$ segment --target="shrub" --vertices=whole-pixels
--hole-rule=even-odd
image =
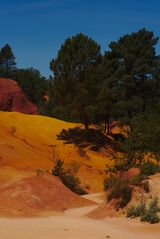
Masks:
[[[80,195],[86,194],[86,192],[80,185],[80,183],[78,177],[74,176],[71,172],[66,172],[64,169],[64,163],[61,159],[57,159],[55,164],[54,169],[53,167],[52,174],[55,176],[59,176],[64,185],[70,189],[72,191]]]
[[[57,139],[65,141],[66,144],[70,144],[72,143],[79,147],[85,148],[86,147],[90,146],[90,150],[91,149],[95,151],[98,151],[100,148],[105,146],[107,142],[109,143],[106,137],[101,131],[94,129],[90,128],[90,129],[86,131],[83,129],[77,127],[75,128],[71,128],[67,130],[63,129],[57,136]]]
[[[152,224],[154,223],[158,223],[160,220],[160,219],[157,213],[158,211],[159,213],[160,209],[158,205],[158,199],[157,197],[153,199],[150,204],[148,208],[147,208],[145,203],[143,203],[140,205],[136,207],[134,206],[130,206],[130,208],[128,208],[127,215],[127,217],[136,218],[136,217],[140,217],[142,222],[148,222]]]
[[[160,221],[160,219],[158,215],[156,215],[158,214],[152,211],[149,210],[145,212],[146,213],[141,216],[141,221],[146,222],[148,222],[152,224],[157,223]]]
[[[61,175],[61,179],[64,185],[67,187],[72,191],[80,195],[82,195],[86,194],[86,192],[80,185],[79,179],[73,175],[68,173],[64,173]]]
[[[60,176],[60,178],[64,171],[64,162],[60,159],[58,159],[58,161],[57,159],[54,167],[52,171],[52,174],[55,176]]]
[[[108,201],[109,201],[114,198],[117,199],[119,199],[117,203],[117,207],[120,208],[122,208],[126,206],[131,199],[132,193],[132,188],[129,186],[127,181],[119,180],[113,187],[111,190],[110,194],[108,196]]]
[[[130,180],[130,184],[138,186],[141,185],[142,180],[144,179],[144,175],[140,174],[138,175],[137,175],[131,178]]]
[[[152,162],[147,162],[143,164],[140,169],[142,171],[140,173],[143,175],[149,176],[155,174],[156,172],[160,172],[160,169],[158,165],[156,165]]]
[[[118,203],[117,204],[118,208],[122,208],[126,206],[130,201],[132,196],[132,188],[128,186],[128,188],[127,186],[123,193]]]
[[[136,207],[137,206],[132,206],[132,205],[128,208],[127,213],[127,217],[129,217],[134,218],[139,217],[144,214],[144,213],[146,210],[146,205],[143,203],[141,204]]]
[[[154,197],[149,206],[149,210],[151,210],[153,212],[159,212],[160,211],[160,207],[158,205],[158,197]]]
[[[118,178],[114,175],[110,175],[110,177],[106,178],[104,181],[104,189],[105,191],[109,190],[115,185],[118,180]]]

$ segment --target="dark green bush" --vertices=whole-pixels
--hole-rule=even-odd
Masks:
[[[130,201],[132,196],[132,188],[128,186],[128,188],[127,186],[123,193],[117,204],[118,208],[122,208],[126,206]]]
[[[131,200],[132,192],[132,188],[129,186],[127,181],[120,180],[112,187],[111,191],[108,196],[108,201],[109,201],[114,198],[114,199],[118,199],[117,206],[118,208],[122,208],[126,206],[129,202]]]
[[[105,191],[109,190],[115,185],[118,180],[119,179],[115,176],[113,175],[109,175],[111,176],[107,178],[104,180],[104,189]]]
[[[77,127],[75,128],[71,128],[66,130],[64,129],[57,135],[57,139],[60,140],[64,140],[66,144],[70,144],[72,143],[78,146],[84,147],[91,146],[91,149],[95,151],[97,151],[102,147],[104,147],[107,142],[107,138],[106,137],[101,131],[94,129],[91,128],[86,131],[83,129]]]
[[[64,162],[60,159],[58,159],[58,161],[57,159],[54,167],[52,171],[52,174],[55,176],[59,176],[60,178],[64,171]]]
[[[64,185],[70,189],[72,191],[80,195],[86,194],[86,192],[80,185],[80,183],[78,177],[74,176],[72,173],[68,172],[67,173],[64,169],[64,163],[61,159],[58,159],[57,161],[56,159],[56,163],[52,171],[52,174],[55,176],[61,177],[60,178]]]
[[[72,191],[80,195],[82,195],[86,194],[86,192],[80,185],[79,179],[71,174],[67,173],[63,173],[61,176],[61,179],[64,185],[70,189]]]
[[[155,174],[156,172],[160,172],[160,167],[156,165],[152,162],[147,162],[143,164],[140,169],[140,174],[143,175],[149,176]]]

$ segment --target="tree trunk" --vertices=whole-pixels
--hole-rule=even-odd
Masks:
[[[89,127],[89,126],[88,122],[84,122],[85,131],[88,131]]]
[[[89,128],[89,122],[88,117],[86,113],[84,113],[83,115],[84,121],[84,125],[86,133],[87,132]]]
[[[109,121],[105,121],[104,132],[105,134],[111,136],[112,132],[111,131],[110,122]]]
[[[111,133],[110,122],[108,120],[107,125],[107,135],[111,136],[109,135],[113,134]]]

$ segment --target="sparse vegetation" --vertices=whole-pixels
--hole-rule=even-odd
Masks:
[[[129,185],[128,182],[123,180],[119,179],[113,186],[111,189],[111,190],[107,198],[109,202],[111,199],[115,199],[119,200],[117,202],[117,208],[122,208],[126,206],[129,202],[131,199],[132,193],[132,189]]]
[[[84,131],[83,129],[76,127],[77,128],[72,128],[67,130],[63,129],[59,135],[57,135],[57,138],[60,140],[64,140],[66,144],[70,144],[72,143],[78,146],[85,147],[90,146],[92,150],[97,151],[102,147],[104,147],[107,142],[109,142],[106,137],[101,131],[94,129],[88,129],[88,131]]]
[[[118,177],[113,174],[112,174],[104,180],[104,189],[105,191],[109,190],[116,184],[119,179]]]
[[[140,170],[141,175],[144,175],[149,176],[155,174],[156,172],[160,172],[160,166],[152,162],[145,162],[145,164],[144,162],[140,168],[141,172]]]
[[[61,177],[61,176],[64,172],[64,163],[61,159],[57,159],[55,162],[55,165],[53,169],[52,168],[52,173],[54,176],[58,176]]]
[[[137,206],[130,206],[128,209],[127,213],[127,217],[136,218],[136,217],[140,217],[141,221],[146,222],[148,222],[152,224],[157,223],[160,221],[160,219],[157,213],[160,211],[160,209],[158,205],[158,198],[156,197],[154,197],[147,208],[146,203],[142,203],[136,207]]]
[[[143,179],[144,181],[145,176],[143,174],[139,174],[135,176],[130,179],[130,184],[133,185],[137,186],[141,186]]]
[[[64,163],[63,160],[59,159],[58,158],[55,162],[55,165],[52,171],[52,173],[54,176],[58,176],[66,187],[67,187],[72,191],[80,195],[86,194],[86,192],[85,190],[80,184],[79,178],[75,176],[75,170],[73,174],[73,172],[69,170],[70,171],[65,171],[64,167]]]

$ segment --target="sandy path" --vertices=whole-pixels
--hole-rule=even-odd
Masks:
[[[25,219],[10,219],[0,218],[0,238],[5,239],[63,239],[103,239],[107,238],[118,239],[160,239],[160,224],[154,225],[144,224],[125,218],[109,218],[102,220],[95,220],[85,217],[84,215],[95,208],[97,206],[90,206],[81,208],[69,210],[62,214],[55,215],[55,216],[35,218]],[[100,202],[99,196],[93,195],[94,200],[98,200]]]

